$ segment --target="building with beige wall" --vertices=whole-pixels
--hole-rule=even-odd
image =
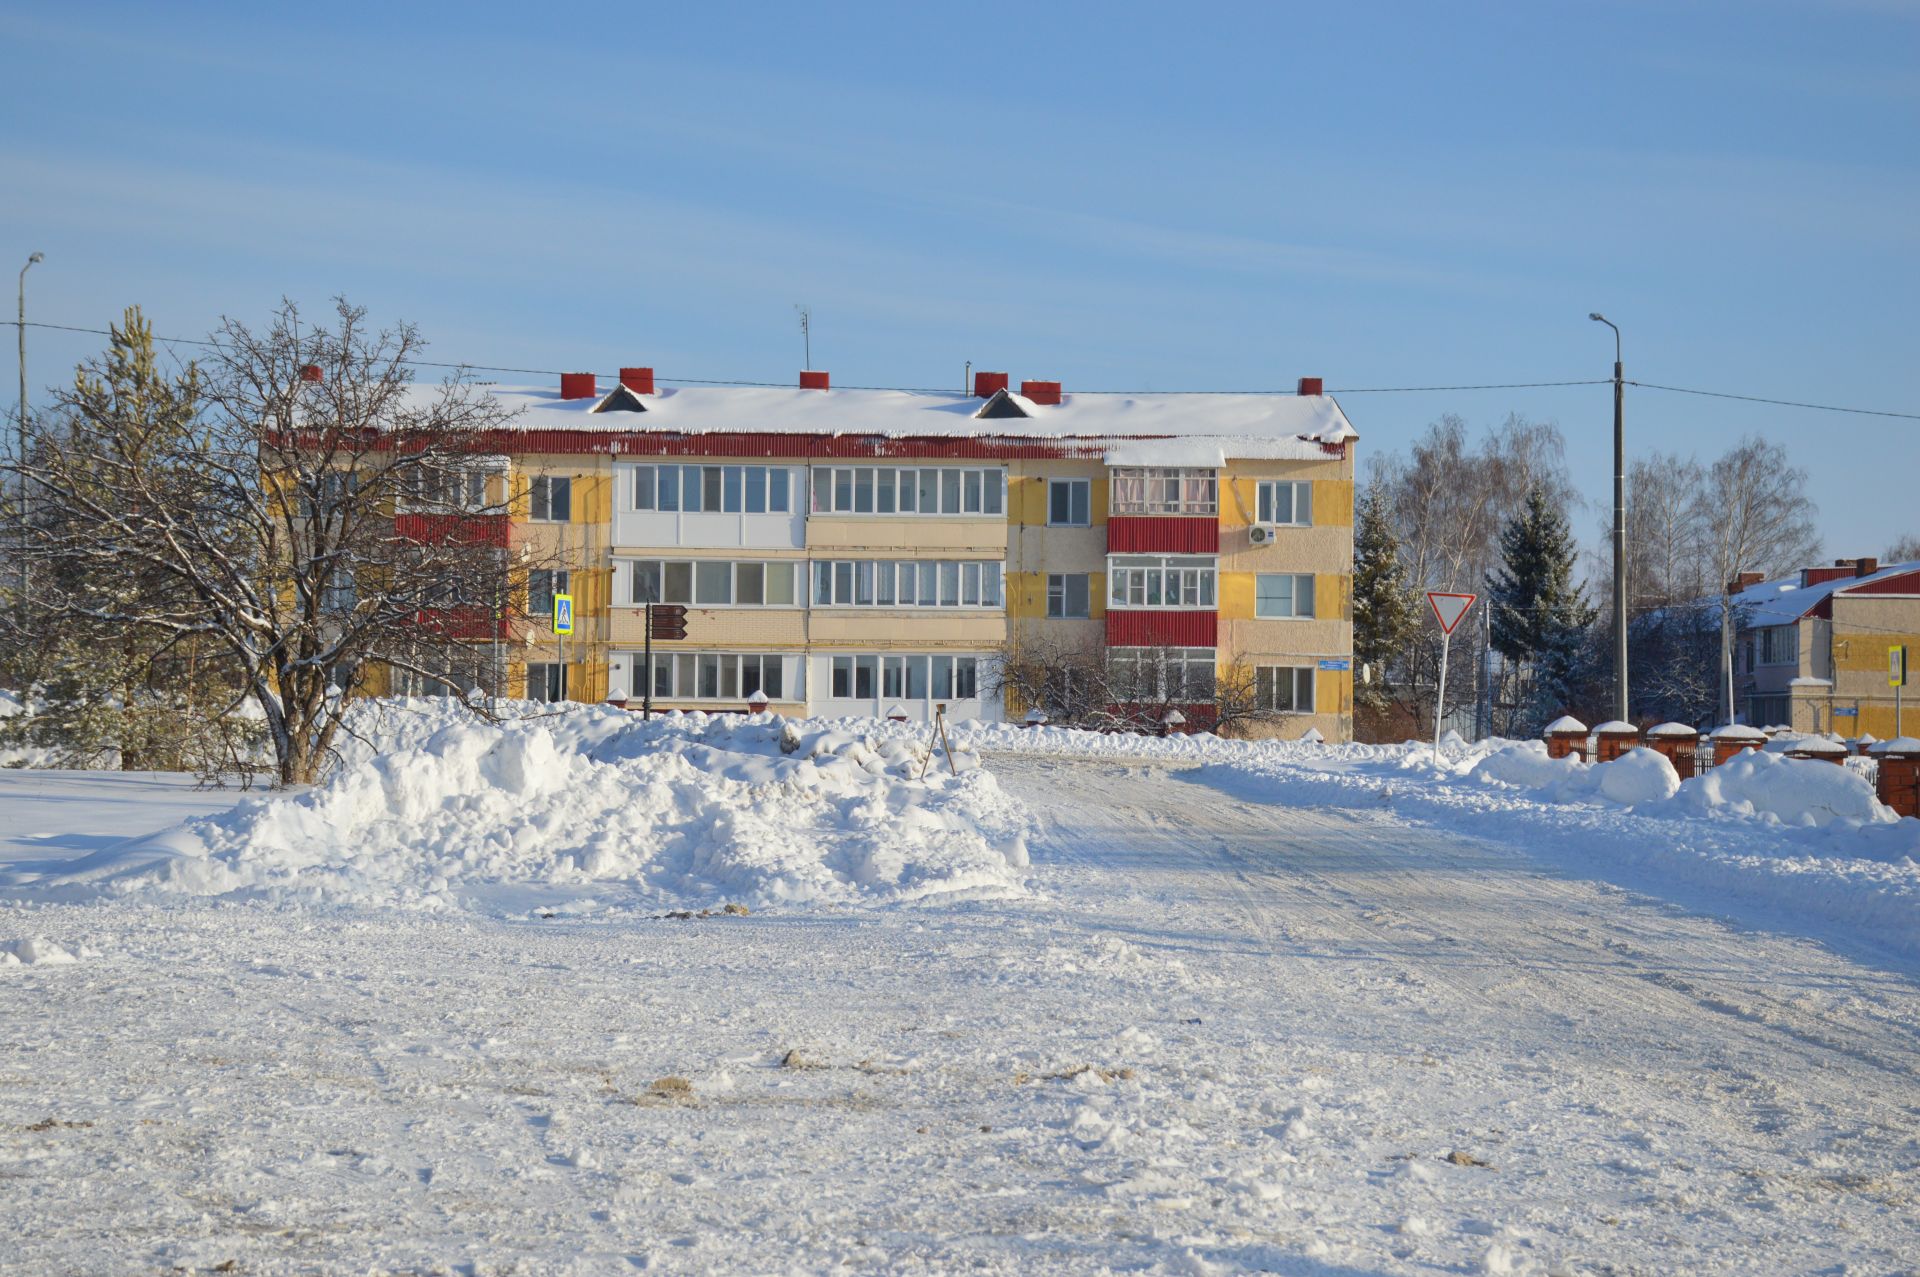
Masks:
[[[1276,731],[1351,738],[1353,427],[1315,381],[1294,395],[1066,394],[1057,383],[1025,382],[1016,394],[1003,374],[980,374],[973,395],[829,389],[821,372],[794,388],[657,387],[649,369],[627,369],[611,389],[570,373],[559,389],[494,389],[518,415],[474,446],[509,458],[511,548],[566,567],[534,588],[574,597],[575,632],[564,642],[537,626],[513,639],[509,691],[539,698],[611,699],[666,708],[738,708],[759,692],[777,712],[927,718],[939,704],[954,718],[1000,719],[1026,710],[995,693],[997,663],[1028,641],[1066,642],[1102,650],[1110,661],[1147,661],[1198,694],[1220,669],[1255,670]],[[686,606],[686,639],[646,645],[646,604]]]
[[[1889,648],[1905,645],[1910,656],[1920,653],[1920,561],[1882,566],[1875,558],[1837,560],[1830,566],[1805,568],[1792,577],[1771,581],[1744,580],[1733,599],[1738,626],[1734,659],[1734,688],[1744,721],[1757,725],[1785,725],[1804,732],[1834,732],[1850,737],[1868,735],[1887,740],[1896,735],[1896,696],[1889,680]],[[1913,709],[1915,686],[1903,689],[1905,733],[1920,731],[1920,714]]]

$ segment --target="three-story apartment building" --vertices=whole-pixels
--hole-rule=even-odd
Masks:
[[[737,708],[758,692],[780,713],[928,717],[942,703],[952,717],[998,719],[1023,710],[993,693],[995,662],[1028,641],[1104,648],[1106,661],[1202,694],[1224,668],[1249,667],[1283,734],[1350,739],[1353,429],[1335,401],[1307,378],[1296,395],[1066,394],[1058,382],[1025,381],[1016,393],[1005,374],[977,373],[973,394],[831,389],[826,372],[806,372],[795,388],[658,387],[650,369],[629,368],[605,391],[590,374],[566,374],[559,388],[493,389],[518,414],[512,426],[475,440],[475,452],[508,459],[510,546],[568,566],[535,575],[533,610],[555,592],[574,596],[576,632],[565,642],[534,628],[515,642],[510,689],[537,698],[638,700],[649,687],[657,708]],[[688,637],[645,650],[645,603],[684,604]]]

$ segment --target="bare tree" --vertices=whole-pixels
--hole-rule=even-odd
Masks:
[[[363,311],[341,300],[329,326],[307,326],[290,301],[258,332],[230,319],[216,333],[198,376],[194,417],[159,431],[84,371],[42,435],[38,454],[18,465],[35,516],[24,529],[40,621],[135,635],[163,650],[199,643],[227,665],[236,688],[260,708],[281,784],[311,783],[330,752],[350,701],[367,690],[381,670],[460,694],[490,682],[490,647],[524,614],[526,564],[507,554],[504,481],[490,494],[484,459],[474,452],[511,414],[460,374],[432,387],[415,386],[410,363],[424,345],[415,328],[370,329]]]
[[[1464,419],[1448,413],[1411,445],[1407,459],[1392,455],[1375,457],[1372,478],[1386,492],[1395,521],[1401,559],[1410,591],[1480,590],[1499,558],[1499,531],[1536,487],[1556,509],[1569,510],[1580,504],[1564,464],[1564,441],[1556,425],[1511,414],[1474,446]],[[1440,643],[1435,627],[1421,623],[1398,664],[1395,698],[1410,714],[1429,721],[1435,710]],[[1502,672],[1490,670],[1484,623],[1461,628],[1454,638],[1450,668],[1461,673],[1478,668],[1481,677],[1451,677],[1443,716],[1466,709],[1504,679]],[[1495,712],[1490,704],[1480,717],[1490,722]]]
[[[1883,560],[1889,563],[1898,563],[1920,560],[1920,533],[1909,533],[1897,539],[1888,545],[1882,556]]]
[[[1721,690],[1724,694],[1723,715],[1728,723],[1734,719],[1733,648],[1737,623],[1731,587],[1739,572],[1758,571],[1772,576],[1808,562],[1818,551],[1817,508],[1805,494],[1806,472],[1791,465],[1783,448],[1756,436],[1748,437],[1712,464],[1699,500],[1698,517],[1706,530],[1707,562],[1719,600]]]
[[[1237,728],[1278,719],[1269,697],[1262,698],[1257,671],[1242,661],[1216,671],[1211,653],[1190,659],[1185,649],[1166,647],[1106,648],[1098,642],[1074,645],[1030,637],[1008,643],[993,664],[995,694],[1011,693],[1018,704],[1042,709],[1052,724],[1095,729],[1150,732],[1162,730],[1169,712],[1177,711],[1194,724],[1225,734]]]

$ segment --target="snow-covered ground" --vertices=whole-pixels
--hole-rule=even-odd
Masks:
[[[658,846],[633,842],[624,894],[557,874],[570,845],[543,826],[522,859],[456,854],[517,818],[485,804],[474,751],[432,804],[376,820],[329,788],[220,816],[235,799],[152,778],[0,771],[0,942],[43,941],[73,958],[0,967],[0,1269],[11,1271],[470,1272],[869,1272],[1692,1273],[1901,1272],[1919,1269],[1920,964],[1874,929],[1898,930],[1901,892],[1883,893],[1876,918],[1793,908],[1772,888],[1724,900],[1711,879],[1805,858],[1811,883],[1847,859],[1912,873],[1883,852],[1910,822],[1799,828],[1722,807],[1703,815],[1485,781],[1466,757],[1439,767],[1408,752],[967,735],[1001,750],[918,802],[884,748],[862,761],[841,726],[815,727],[830,778],[798,786],[823,868],[843,816],[856,810],[911,849],[926,810],[994,814],[978,848],[1001,848],[1007,889],[914,894],[872,880],[739,914],[652,916],[728,895]],[[156,874],[151,831],[196,811],[213,817],[171,852],[264,871],[333,840],[391,860],[437,830],[455,875],[525,874],[513,892],[374,893],[336,847],[316,863],[351,890],[183,893],[232,885]],[[692,743],[780,771],[794,757],[709,737]],[[673,768],[747,765],[675,747]],[[425,719],[389,758],[420,751],[440,728]],[[710,802],[739,793],[677,775]],[[1031,865],[1007,855],[1018,823]]]

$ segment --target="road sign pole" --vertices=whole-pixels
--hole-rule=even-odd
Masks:
[[[1442,649],[1435,709],[1434,744],[1435,762],[1439,762],[1441,737],[1445,711],[1445,690],[1449,656],[1451,634],[1478,596],[1474,594],[1442,591],[1434,591],[1427,594],[1430,606],[1442,630]]]
[[[651,714],[651,690],[653,683],[653,664],[652,603],[647,603],[644,609],[645,614],[644,618],[646,631],[643,703],[643,720],[650,721]]]

